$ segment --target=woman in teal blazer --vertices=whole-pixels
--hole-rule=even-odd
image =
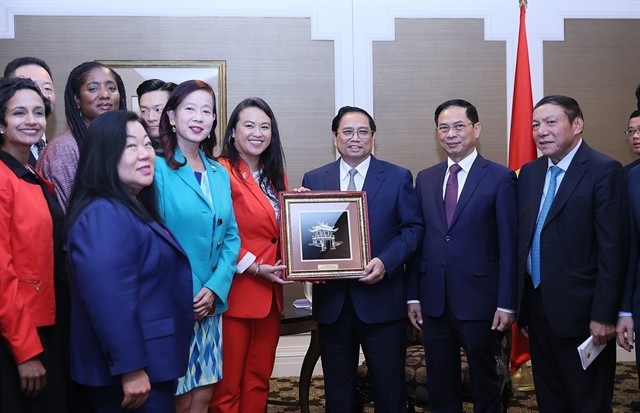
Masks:
[[[196,411],[206,413],[213,389],[213,384],[221,379],[222,367],[221,313],[227,309],[227,297],[235,270],[240,244],[240,240],[232,206],[229,177],[225,169],[210,157],[216,142],[215,135],[216,113],[214,92],[207,83],[197,80],[190,80],[181,84],[171,93],[160,122],[160,145],[163,153],[156,159],[155,182],[157,189],[160,214],[168,227],[176,237],[188,255],[193,270],[193,302],[195,319],[189,366],[184,377],[178,379],[176,406],[176,412]]]

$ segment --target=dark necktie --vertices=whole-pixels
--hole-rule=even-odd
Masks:
[[[35,144],[37,151],[38,157],[40,157],[46,145],[45,141],[41,137]]]
[[[458,183],[457,174],[462,168],[457,164],[452,164],[449,169],[450,174],[447,181],[446,186],[444,198],[445,216],[446,217],[447,227],[450,227],[451,223],[456,207],[457,203],[458,191]]]

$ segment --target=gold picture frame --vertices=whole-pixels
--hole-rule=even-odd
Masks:
[[[216,97],[217,115],[218,122],[215,131],[219,148],[226,126],[227,114],[226,69],[226,60],[202,60],[172,61],[156,60],[152,61],[142,60],[100,60],[98,61],[113,69],[120,75],[124,83],[127,96],[128,109],[139,114],[138,97],[135,91],[139,84],[146,80],[155,78],[178,84],[186,80],[197,79],[207,82],[213,89]]]
[[[365,192],[353,191],[349,192],[339,191],[284,192],[280,194],[282,257],[285,268],[285,278],[295,280],[322,280],[364,277],[364,269],[370,260],[369,227]]]

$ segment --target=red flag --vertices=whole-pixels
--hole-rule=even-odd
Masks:
[[[533,103],[528,49],[525,23],[526,9],[525,2],[521,1],[520,8],[520,21],[516,62],[511,124],[509,150],[509,168],[519,170],[524,163],[534,160],[537,156],[536,148],[532,135],[532,119]],[[519,367],[530,359],[530,354],[528,338],[521,333],[515,322],[512,329],[511,371],[515,372]]]

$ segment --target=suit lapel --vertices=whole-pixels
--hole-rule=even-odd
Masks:
[[[253,189],[247,192],[255,199],[256,203],[260,205],[268,214],[272,223],[275,228],[280,228],[276,220],[274,208],[258,184],[254,179],[252,174],[246,163],[242,162],[240,164],[240,177],[244,180],[244,184]]]
[[[210,205],[208,200],[203,193],[199,185],[197,180],[194,175],[194,172],[190,166],[187,164],[173,171],[208,205]],[[179,163],[186,162],[186,159],[178,147],[176,147],[175,158]],[[203,161],[206,168],[210,165],[204,158]]]
[[[471,167],[463,188],[457,203],[450,227],[453,227],[458,218],[468,203],[479,184],[487,172],[487,168],[488,162],[482,157],[479,154]]]
[[[385,172],[383,164],[377,160],[374,156],[371,156],[370,164],[364,182],[362,190],[367,193],[367,200],[370,201],[374,199],[383,182],[385,178]]]
[[[151,229],[159,235],[165,240],[174,248],[179,251],[182,255],[186,256],[186,254],[178,242],[174,239],[169,230],[155,221],[145,222]]]
[[[435,167],[434,173],[430,174],[429,179],[431,179],[430,186],[435,189],[431,191],[434,197],[433,201],[435,206],[443,228],[446,233],[447,229],[447,226],[444,207],[443,196],[444,196],[443,192],[444,178],[447,168],[447,162],[442,162]]]
[[[545,226],[554,218],[563,207],[571,195],[586,172],[591,150],[584,141],[576,153],[567,170],[557,191],[554,199],[545,221]]]
[[[325,174],[323,184],[324,190],[340,190],[340,159],[328,165],[328,166],[325,170]]]
[[[548,161],[546,157],[542,157],[535,160],[531,166],[531,170],[527,175],[528,180],[519,182],[520,190],[520,206],[525,211],[522,215],[522,221],[520,229],[526,235],[526,239],[531,240],[536,227],[536,223],[541,203],[541,198],[543,191]]]

